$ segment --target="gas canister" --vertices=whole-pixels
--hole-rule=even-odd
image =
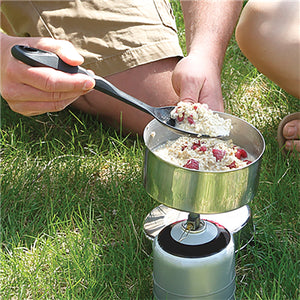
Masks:
[[[153,242],[154,265],[153,268],[153,291],[155,299],[171,299],[175,300],[194,299],[219,300],[234,299],[235,287],[235,260],[234,243],[232,235],[229,231],[219,224],[209,221],[201,220],[196,230],[188,228],[187,222],[183,221],[172,224],[164,228],[155,238]]]

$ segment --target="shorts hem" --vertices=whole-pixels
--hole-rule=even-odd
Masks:
[[[163,59],[167,58],[176,57],[183,57],[183,53],[181,48],[177,40],[175,44],[173,39],[167,40],[156,43],[144,45],[140,47],[126,50],[120,54],[108,57],[102,58],[90,58],[88,63],[83,64],[84,67],[88,69],[92,69],[96,75],[103,76],[107,76],[124,71],[128,69],[149,63]]]

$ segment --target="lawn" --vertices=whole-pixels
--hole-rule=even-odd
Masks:
[[[147,214],[159,204],[144,191],[142,178],[144,147],[143,140],[138,137],[126,137],[87,115],[67,109],[58,113],[51,113],[35,117],[24,117],[11,111],[2,99],[1,110],[1,246],[0,299],[152,299],[152,243],[144,237],[143,222]],[[299,100],[287,94],[257,71],[241,53],[233,37],[227,51],[222,76],[222,86],[227,111],[250,122],[260,130],[266,140],[266,149],[263,159],[258,192],[251,205],[256,230],[253,244],[236,254],[236,299],[268,299],[272,300],[299,299],[299,163],[295,158],[282,156],[276,140],[276,133],[279,122],[286,114],[300,110]],[[175,1],[174,7],[181,43],[184,48],[184,32],[181,12]]]

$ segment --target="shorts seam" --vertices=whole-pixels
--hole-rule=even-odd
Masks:
[[[38,15],[40,20],[41,20],[41,22],[44,27],[49,34],[50,37],[55,39],[53,32],[51,31],[47,23],[44,19],[41,14],[37,8],[34,4],[33,1],[30,1],[30,3],[33,8]]]

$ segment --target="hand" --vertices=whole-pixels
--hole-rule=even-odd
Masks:
[[[179,97],[179,101],[187,101],[205,103],[209,106],[209,108],[215,111],[224,111],[224,106],[221,88],[220,70],[217,64],[209,60],[205,55],[195,54],[190,54],[186,57],[180,60],[173,71],[172,80],[173,88]]]
[[[12,37],[1,33],[1,74],[0,91],[2,96],[7,102],[12,110],[24,115],[29,116],[62,110],[74,101],[80,96],[86,93],[93,88],[95,84],[94,79],[84,74],[69,74],[49,68],[43,67],[31,67],[19,61],[12,56],[10,51],[12,46],[17,44],[24,45],[56,53],[62,60],[71,65],[76,66],[82,63],[83,59],[74,48],[72,44],[66,41],[57,40],[50,38],[28,38]]]

